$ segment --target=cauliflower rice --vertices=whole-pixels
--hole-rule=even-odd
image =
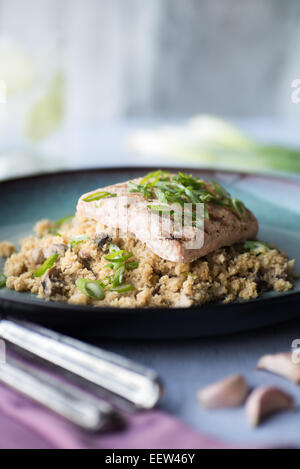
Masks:
[[[289,259],[285,253],[273,247],[265,252],[258,254],[254,252],[245,252],[244,243],[222,248],[190,263],[175,263],[161,258],[145,247],[145,245],[131,235],[121,235],[116,229],[109,240],[133,254],[131,260],[139,262],[138,268],[125,272],[125,281],[133,286],[133,290],[123,293],[106,290],[104,300],[98,300],[91,298],[78,289],[75,282],[79,278],[94,280],[100,280],[114,272],[105,266],[109,263],[104,257],[108,253],[107,246],[99,247],[95,230],[95,223],[87,219],[74,219],[59,226],[59,235],[55,234],[57,227],[53,222],[46,220],[39,221],[35,228],[36,236],[32,235],[20,241],[21,249],[16,253],[11,245],[0,243],[0,254],[9,256],[5,265],[6,286],[17,291],[27,291],[47,300],[64,301],[71,304],[101,306],[126,307],[185,307],[219,301],[227,303],[238,298],[246,300],[257,298],[262,292],[267,290],[286,291],[293,287],[293,271],[294,261]],[[50,255],[59,254],[56,263],[41,277],[33,277],[33,272],[37,270]],[[72,247],[68,246],[71,239],[79,235],[85,235],[89,238]]]

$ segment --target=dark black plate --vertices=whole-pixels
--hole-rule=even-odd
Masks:
[[[163,338],[208,336],[229,333],[256,328],[286,320],[300,315],[300,285],[298,280],[293,291],[282,293],[267,293],[257,300],[227,304],[211,304],[200,307],[159,309],[132,309],[98,308],[83,306],[75,306],[62,303],[46,302],[26,293],[11,291],[5,288],[0,291],[0,305],[3,312],[12,316],[29,320],[75,335],[87,338],[112,337],[135,338]],[[74,171],[30,177],[2,182],[0,186],[2,204],[0,208],[0,240],[7,239],[15,241],[29,234],[34,223],[41,218],[57,219],[74,212],[78,197],[83,193],[95,188],[140,176],[156,168],[121,168],[119,169],[98,169]],[[230,192],[244,201],[258,217],[261,226],[260,237],[268,242],[275,243],[286,251],[300,263],[299,255],[300,229],[300,211],[298,205],[300,198],[300,183],[287,179],[219,171],[197,170],[186,169],[188,171],[208,179],[214,179],[225,185]]]

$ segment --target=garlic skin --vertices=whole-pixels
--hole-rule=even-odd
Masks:
[[[201,405],[207,409],[222,408],[239,406],[244,403],[248,392],[248,387],[243,375],[235,374],[228,377],[203,388],[197,392],[197,398]]]
[[[257,364],[257,369],[262,369],[282,376],[288,379],[297,384],[300,384],[300,364],[293,363],[292,358],[292,353],[288,352],[281,352],[283,353],[271,354],[265,355],[260,358]]]
[[[271,386],[262,386],[257,388],[252,392],[247,400],[246,405],[246,412],[248,423],[253,427],[258,426],[265,417],[274,413],[286,410],[291,410],[294,406],[294,402],[293,397],[284,391],[279,388]]]

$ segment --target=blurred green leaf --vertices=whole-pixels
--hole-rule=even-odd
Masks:
[[[216,117],[203,115],[190,120],[186,126],[173,126],[163,127],[150,131],[137,132],[132,137],[130,142],[132,147],[139,152],[151,155],[167,156],[171,158],[189,161],[200,167],[213,167],[222,169],[252,171],[279,171],[300,173],[300,150],[290,148],[278,145],[265,145],[251,140],[236,127]]]
[[[46,90],[46,94],[38,101],[36,103],[29,113],[25,130],[25,135],[29,140],[36,141],[40,141],[46,138],[54,132],[62,122],[63,114],[64,77],[62,72],[58,72],[50,83],[48,90]]]

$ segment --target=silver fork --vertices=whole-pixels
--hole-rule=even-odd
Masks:
[[[26,351],[72,374],[80,379],[80,383],[86,385],[90,383],[101,391],[105,390],[110,402],[114,403],[127,402],[135,409],[151,409],[157,404],[162,394],[163,389],[161,381],[153,370],[138,365],[132,361],[119,356],[115,354],[39,326],[23,322],[17,322],[9,320],[0,320],[0,336],[6,341],[21,350]]]

